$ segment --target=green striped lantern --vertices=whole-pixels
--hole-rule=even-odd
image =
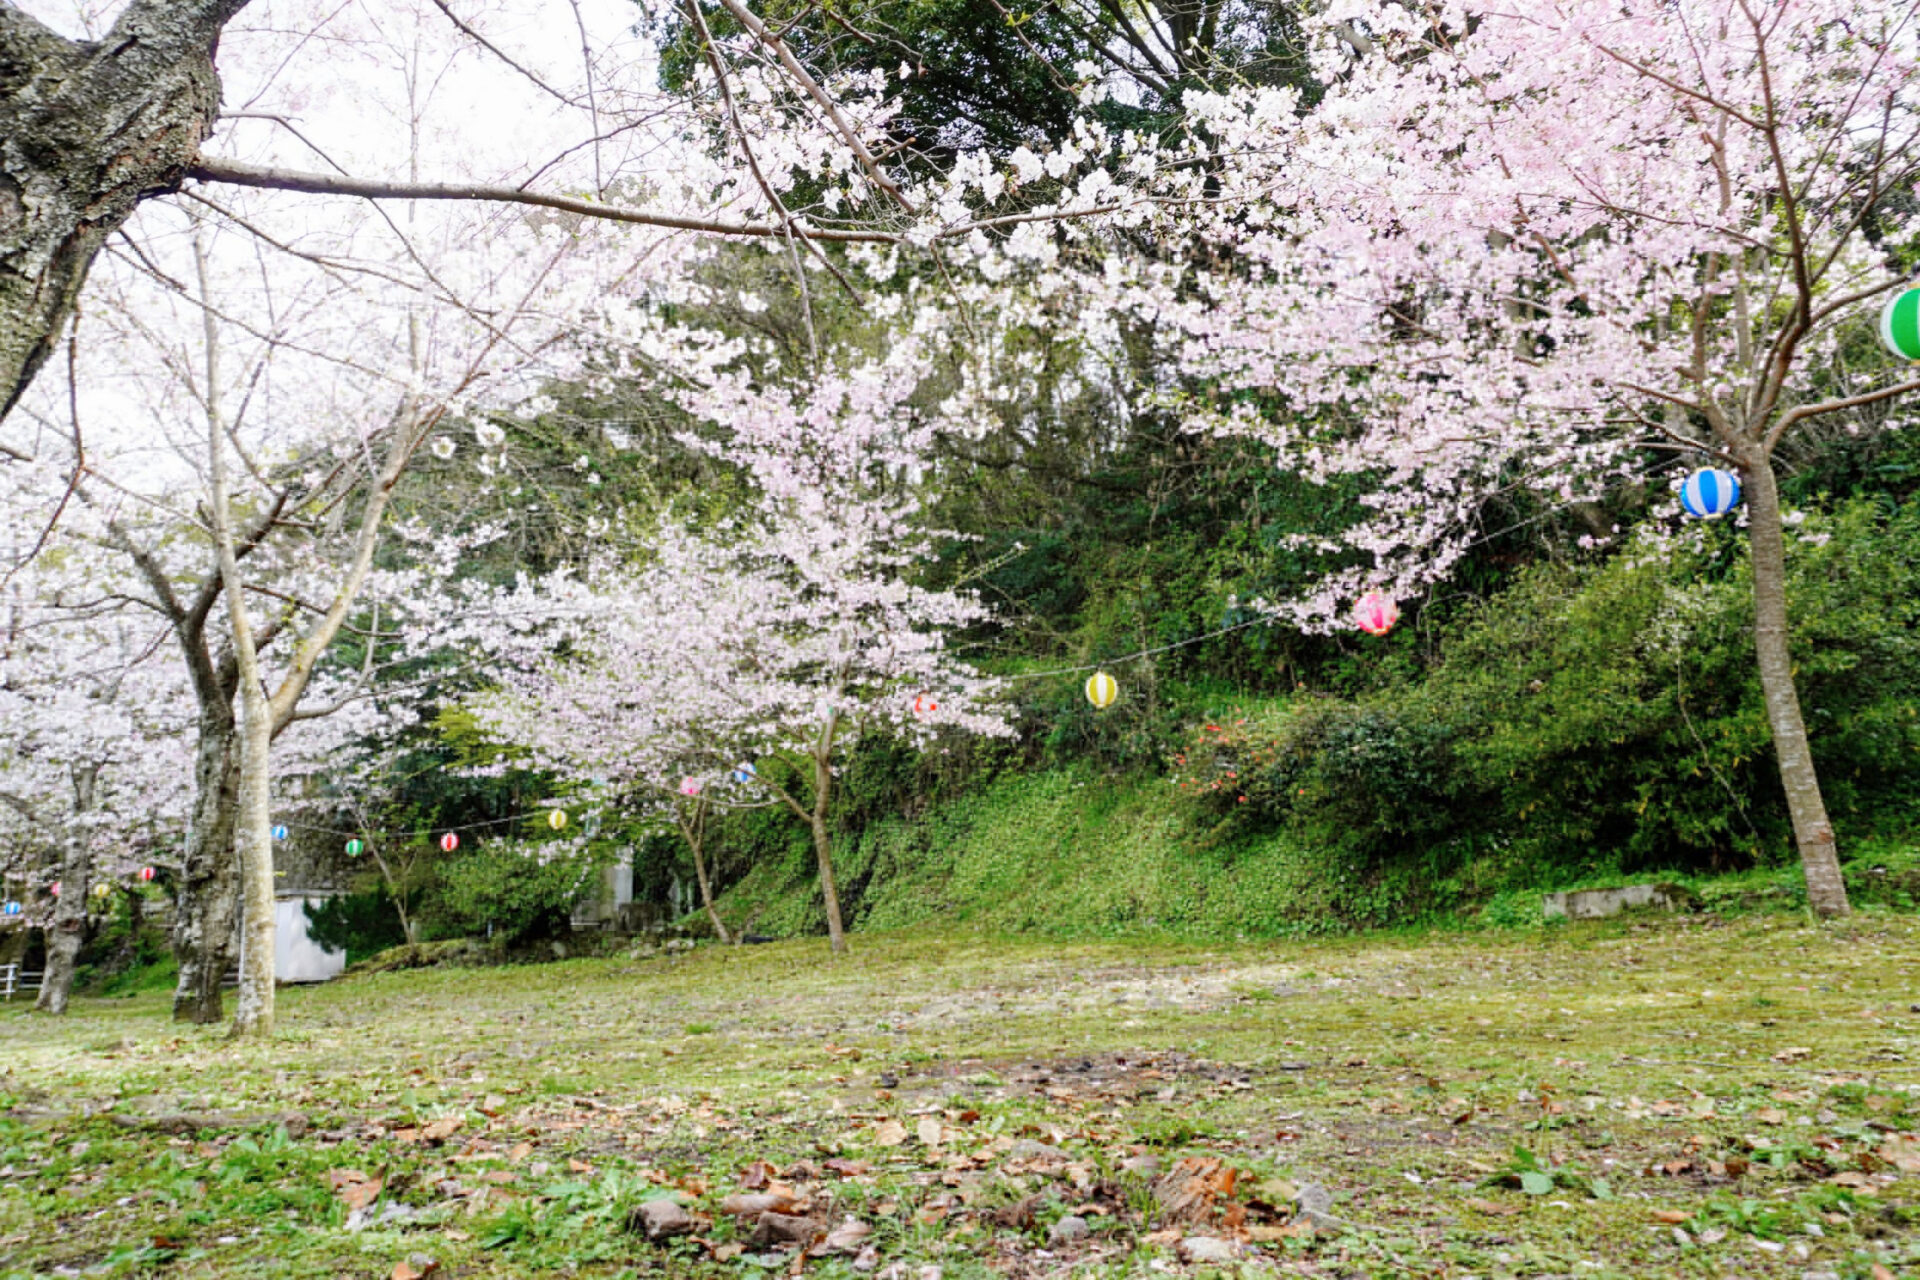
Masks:
[[[1920,288],[1908,288],[1899,292],[1888,301],[1881,314],[1879,329],[1882,342],[1896,357],[1912,361],[1920,361]]]
[[[363,841],[358,838],[350,838],[345,845],[345,853],[351,857],[358,857],[364,850],[365,846]]]

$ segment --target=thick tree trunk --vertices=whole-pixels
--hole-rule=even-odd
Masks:
[[[243,687],[243,716],[238,810],[234,845],[241,874],[241,936],[240,979],[233,1033],[237,1035],[269,1035],[273,1031],[275,1007],[275,906],[274,861],[270,829],[270,760],[271,726],[266,700],[256,681]]]
[[[238,865],[234,856],[234,829],[239,783],[239,764],[230,707],[217,704],[202,711],[196,760],[196,792],[190,833],[177,888],[174,939],[178,978],[173,1005],[174,1020],[203,1024],[218,1023],[223,1017],[221,978],[234,959],[234,930],[238,892]]]
[[[68,40],[0,0],[0,417],[10,410],[50,352],[73,309],[93,257],[145,197],[176,188],[217,118],[220,90],[212,59],[219,30],[247,0],[133,0],[98,44]]]
[[[36,1011],[59,1015],[67,1011],[79,951],[84,940],[91,883],[92,850],[88,830],[89,815],[92,809],[97,766],[76,767],[72,774],[76,802],[64,846],[61,870],[62,893],[56,901],[53,918],[46,934],[46,959],[41,988],[34,1007]]]
[[[1825,809],[1794,682],[1787,611],[1785,552],[1777,488],[1769,456],[1756,446],[1745,458],[1755,609],[1755,634],[1763,695],[1811,907],[1821,917],[1849,915],[1850,906],[1838,858],[1834,832]]]

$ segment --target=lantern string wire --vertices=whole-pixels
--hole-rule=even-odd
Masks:
[[[1257,625],[1270,625],[1278,620],[1275,616],[1263,614],[1188,638],[1087,664],[1006,675],[998,678],[1009,682],[1097,672],[1105,667],[1137,661],[1210,640]],[[1464,552],[1563,512],[1592,498],[1573,499],[1464,544],[1459,550]],[[1647,469],[1623,476],[1604,492],[1628,483],[1643,481],[1686,460],[1677,458],[1666,460]]]

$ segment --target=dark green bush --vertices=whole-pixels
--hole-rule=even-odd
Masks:
[[[568,934],[571,906],[611,856],[611,850],[559,841],[547,843],[505,839],[490,841],[440,864],[438,881],[422,912],[428,917],[430,936],[446,937],[492,933],[505,935],[508,944]]]

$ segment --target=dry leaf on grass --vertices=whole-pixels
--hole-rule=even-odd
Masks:
[[[1465,1202],[1468,1207],[1480,1213],[1493,1216],[1514,1216],[1524,1211],[1521,1206],[1503,1204],[1480,1198],[1470,1198]]]
[[[908,1136],[905,1126],[895,1120],[886,1120],[874,1130],[873,1140],[876,1145],[883,1147],[896,1147],[905,1143]]]

